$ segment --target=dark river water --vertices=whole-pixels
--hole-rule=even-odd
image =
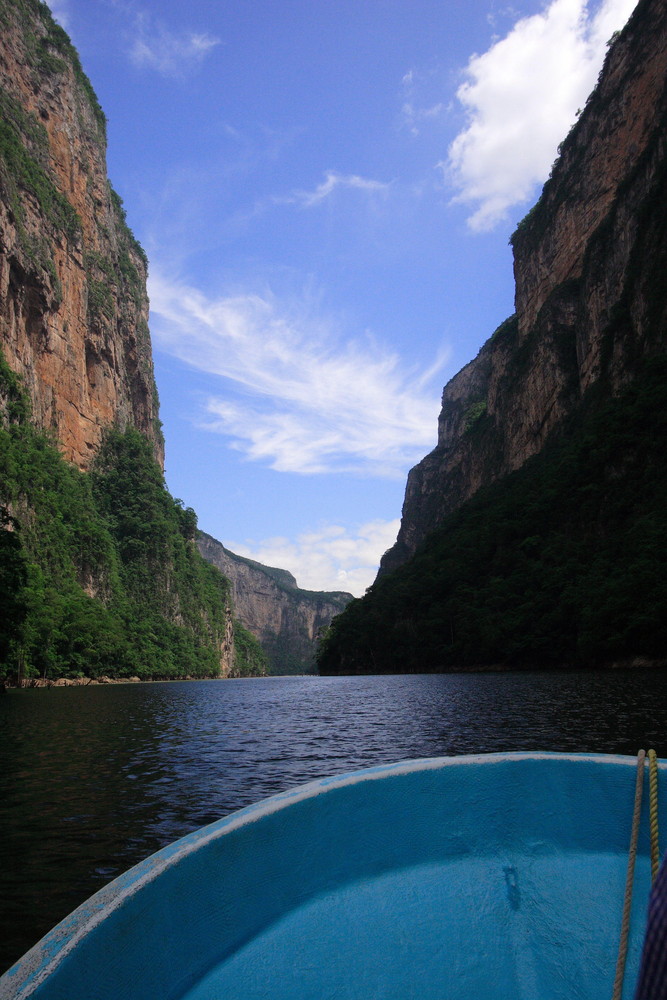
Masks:
[[[654,747],[661,758],[667,756],[667,672],[525,673],[320,678],[297,677],[9,691],[0,702],[0,973],[93,891],[138,861],[180,836],[267,795],[315,778],[400,759],[512,750],[598,751],[636,754],[638,747]]]

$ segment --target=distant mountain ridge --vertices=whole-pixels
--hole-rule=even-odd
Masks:
[[[352,595],[344,592],[314,592],[300,589],[294,576],[286,570],[270,567],[233,553],[212,536],[200,531],[197,537],[198,550],[206,560],[216,567],[230,580],[234,612],[243,625],[258,639],[268,658],[270,673],[276,674],[313,672],[318,637],[329,625],[333,617],[341,612],[352,599]]]

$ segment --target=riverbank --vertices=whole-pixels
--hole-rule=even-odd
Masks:
[[[0,690],[36,689],[60,687],[76,687],[108,685],[152,683],[157,681],[216,680],[225,680],[224,676],[199,678],[188,675],[181,677],[159,678],[141,678],[137,676],[116,678],[104,676],[93,678],[86,677],[78,678],[69,678],[63,677],[55,679],[37,678],[24,679],[21,683],[0,682]]]
[[[638,656],[583,666],[571,663],[549,664],[544,666],[508,663],[470,664],[445,667],[441,669],[405,671],[397,669],[383,671],[375,670],[344,672],[322,670],[319,675],[323,677],[366,676],[406,676],[422,674],[427,675],[464,674],[505,674],[548,673],[552,674],[575,673],[656,670],[667,669],[667,658],[652,658]]]
[[[620,671],[667,670],[667,658],[654,659],[639,656],[622,660],[612,661],[591,667],[582,668],[567,664],[544,667],[529,667],[498,663],[469,665],[449,668],[441,671],[422,671],[426,674],[534,673],[582,673],[591,671],[600,673]],[[149,684],[160,682],[240,679],[225,675],[202,677],[186,675],[180,677],[154,678],[100,676],[96,678],[83,677],[79,678],[28,678],[19,683],[7,681],[0,681],[0,691],[23,689],[38,689],[59,687],[81,687],[105,685],[140,684]],[[305,675],[290,675],[293,676],[400,676],[401,672],[395,671],[369,673]],[[268,676],[289,676],[287,675],[264,675]],[[402,675],[409,676],[411,672]]]

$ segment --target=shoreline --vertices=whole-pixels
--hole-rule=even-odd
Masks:
[[[529,666],[498,663],[492,664],[480,664],[450,667],[440,670],[406,671],[372,671],[324,672],[316,676],[329,677],[358,676],[406,676],[422,674],[430,675],[493,673],[579,673],[588,672],[605,673],[622,670],[633,671],[667,669],[667,658],[654,659],[640,656],[595,665],[579,666],[570,663],[542,666]]]
[[[0,680],[0,692],[11,690],[26,690],[130,684],[170,683],[188,681],[213,681],[265,679],[269,677],[286,677],[295,676],[312,677],[409,676],[413,673],[401,673],[394,671],[383,672],[379,671],[364,672],[309,674],[260,675],[247,677],[236,677],[228,675],[197,677],[186,675],[180,677],[156,678],[125,677],[71,678],[62,677],[57,679],[31,678],[20,684]],[[426,670],[418,673],[429,675],[496,673],[577,673],[592,672],[605,673],[617,671],[649,671],[667,669],[667,659],[652,659],[645,657],[634,657],[595,666],[579,667],[571,665],[522,667],[496,664],[465,666],[442,670]]]
[[[0,681],[0,690],[29,690],[74,687],[103,686],[127,684],[144,684],[195,681],[223,681],[243,678],[222,675],[214,677],[194,677],[190,675],[186,675],[179,677],[158,678],[122,677],[117,678],[104,676],[97,678],[59,678],[55,679],[33,678],[26,680],[21,684],[4,681]]]

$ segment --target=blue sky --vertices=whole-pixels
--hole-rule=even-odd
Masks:
[[[514,0],[188,0],[51,0],[50,8],[70,33],[108,118],[108,175],[125,202],[129,224],[149,255],[152,340],[166,441],[166,479],[171,492],[197,511],[200,526],[234,551],[292,571],[303,588],[363,592],[397,533],[407,471],[435,445],[442,388],[513,310],[513,278],[508,236],[537,197],[563,139],[595,83],[610,35],[626,21],[636,0]]]

